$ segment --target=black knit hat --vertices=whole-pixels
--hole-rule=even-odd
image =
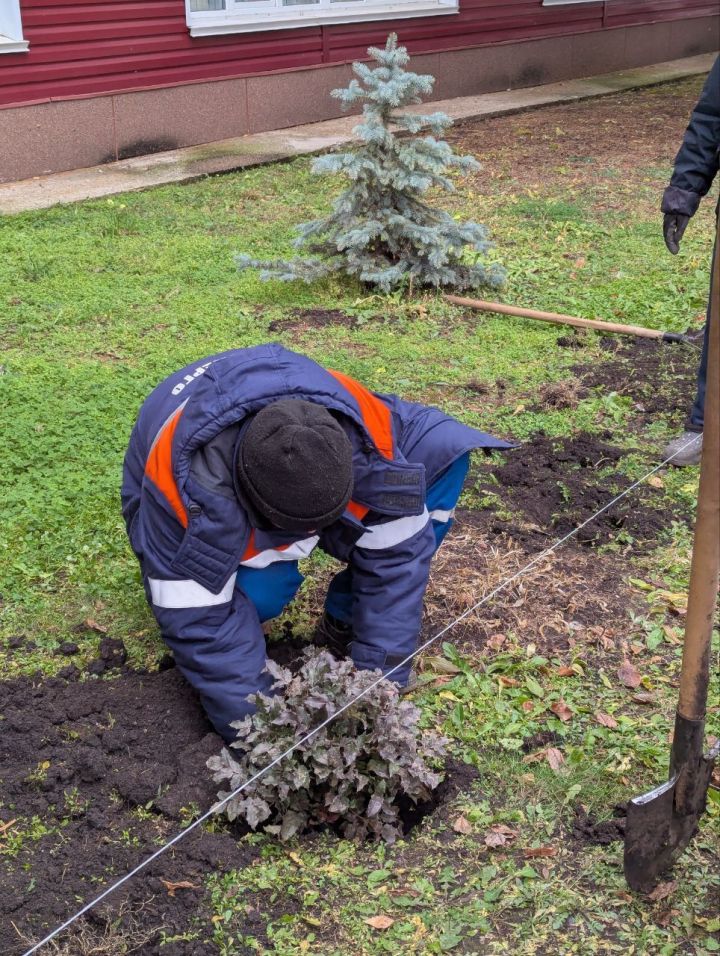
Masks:
[[[237,476],[240,487],[260,514],[278,528],[293,531],[311,531],[329,525],[343,513],[351,497],[353,482],[351,443],[341,426],[325,407],[307,401],[290,399],[278,401],[264,407],[253,417],[242,436],[236,459]]]

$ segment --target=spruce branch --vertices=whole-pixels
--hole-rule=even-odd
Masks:
[[[317,157],[312,168],[317,175],[342,175],[350,184],[337,197],[328,216],[299,225],[294,245],[312,256],[274,262],[258,261],[246,255],[237,257],[238,269],[261,268],[261,278],[311,281],[338,271],[386,291],[406,285],[467,289],[482,285],[498,286],[503,280],[503,270],[497,265],[486,266],[482,259],[491,247],[485,227],[473,222],[460,223],[443,210],[427,204],[422,197],[431,189],[452,192],[456,188],[450,172],[466,173],[480,168],[474,157],[457,155],[442,136],[453,121],[445,113],[405,113],[407,107],[421,103],[433,90],[434,77],[408,72],[409,55],[391,33],[384,49],[370,48],[367,52],[376,64],[354,63],[355,76],[346,88],[331,91],[346,109],[362,103],[362,118],[354,130],[359,142],[353,150]]]

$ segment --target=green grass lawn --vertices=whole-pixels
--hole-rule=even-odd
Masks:
[[[35,649],[0,656],[2,676],[55,671],[67,661],[51,651],[69,637],[81,645],[78,660],[94,653],[98,634],[73,630],[89,617],[125,640],[132,663],[153,666],[163,652],[124,533],[118,500],[122,457],[138,408],[151,387],[176,368],[213,352],[277,339],[378,389],[437,404],[472,424],[521,441],[543,429],[550,437],[605,430],[630,453],[620,468],[635,477],[651,466],[663,441],[682,425],[685,409],[670,407],[642,435],[633,429],[633,404],[594,391],[569,408],[536,407],[541,385],[573,380],[578,353],[557,347],[557,328],[498,316],[464,315],[436,295],[380,296],[336,279],[313,285],[262,283],[254,273],[237,274],[232,256],[241,251],[265,259],[290,253],[293,225],[326,210],[330,190],[313,177],[306,159],[191,183],[0,219],[0,428],[3,467],[0,473],[0,647],[17,633],[33,638]],[[664,779],[679,657],[680,620],[668,617],[668,598],[687,586],[690,538],[677,526],[660,549],[639,559],[629,546],[611,556],[624,566],[618,586],[645,602],[643,614],[620,622],[654,706],[635,703],[616,677],[619,647],[554,654],[534,649],[535,635],[511,628],[501,653],[444,650],[458,670],[450,681],[417,694],[427,722],[451,736],[457,756],[478,768],[478,779],[443,816],[395,847],[360,847],[326,836],[285,848],[263,835],[246,838],[262,847],[259,862],[236,874],[208,874],[216,909],[215,936],[220,953],[336,954],[429,953],[713,953],[720,950],[720,804],[713,802],[697,839],[676,870],[666,899],[648,900],[629,893],[623,883],[619,842],[608,847],[573,844],[567,833],[577,803],[607,818],[614,803]],[[509,271],[503,300],[527,306],[681,331],[705,308],[712,229],[712,203],[707,201],[687,232],[681,256],[672,259],[663,248],[659,216],[647,207],[660,170],[668,174],[670,154],[649,151],[646,172],[637,170],[640,209],[604,207],[591,188],[566,190],[567,164],[533,189],[511,179],[494,180],[492,163],[449,199],[455,214],[487,223],[497,244],[493,254]],[[522,740],[547,729],[555,733],[565,764],[525,760]],[[665,475],[665,495],[688,508],[696,492],[696,473]],[[292,309],[340,309],[358,321],[315,328]],[[503,393],[470,400],[464,386],[501,380]],[[608,358],[597,339],[587,339],[581,362],[598,363]],[[309,566],[308,595],[324,572],[321,559]],[[603,168],[602,196],[613,192],[612,165]],[[508,827],[506,843],[491,847],[486,835]],[[677,87],[681,112],[692,101],[687,83]],[[381,930],[366,921],[378,915],[393,921]],[[549,708],[564,703],[572,715],[563,720]],[[716,696],[709,729],[719,730]],[[596,721],[597,711],[612,717],[609,728]],[[467,833],[453,828],[462,816]]]

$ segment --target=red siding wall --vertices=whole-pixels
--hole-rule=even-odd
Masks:
[[[186,26],[183,0],[21,0],[25,37],[30,43],[29,53],[0,55],[0,105],[29,103],[56,98],[82,96],[328,64],[363,57],[368,44],[382,42],[393,26],[412,52],[434,52],[491,43],[565,34],[609,27],[717,14],[717,0],[625,0],[544,8],[540,0],[460,0],[460,14],[453,16],[319,27],[191,39]]]

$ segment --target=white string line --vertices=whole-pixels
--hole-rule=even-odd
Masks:
[[[587,519],[485,595],[472,606],[384,674],[366,687],[362,692],[345,704],[234,790],[223,798],[164,845],[75,913],[62,924],[25,952],[22,956],[30,956],[66,929],[82,916],[177,843],[275,766],[321,731],[342,714],[347,711],[393,673],[403,667],[438,640],[454,627],[563,545],[676,457],[687,448],[701,439],[702,433],[697,433],[673,454],[635,482]]]

